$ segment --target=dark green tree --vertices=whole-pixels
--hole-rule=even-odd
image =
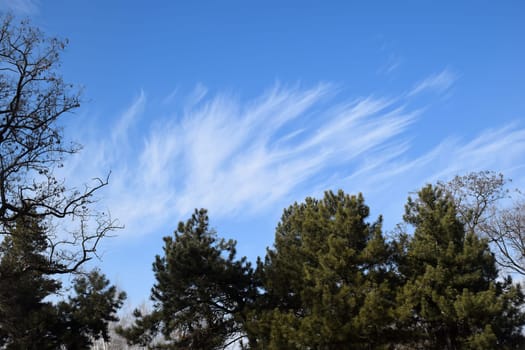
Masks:
[[[125,294],[117,292],[115,286],[109,286],[109,281],[97,271],[84,275],[78,275],[73,284],[75,294],[66,300],[55,304],[48,300],[50,296],[58,297],[58,293],[61,292],[61,284],[56,278],[47,274],[51,268],[47,252],[49,248],[46,229],[30,216],[18,218],[9,235],[5,237],[0,246],[0,346],[9,349],[56,349],[63,345],[68,349],[89,349],[93,339],[101,337],[108,339],[108,323],[117,319],[114,314],[122,304]]]
[[[109,323],[114,322],[119,320],[116,313],[123,303],[126,297],[125,292],[118,292],[116,286],[111,286],[109,281],[98,270],[94,270],[86,275],[81,275],[76,278],[74,282],[74,294],[68,297],[68,300],[58,303],[57,309],[60,320],[61,331],[59,332],[62,345],[69,349],[89,349],[95,339],[103,338],[107,342],[109,339]]]
[[[45,298],[60,291],[61,285],[58,281],[43,274],[38,270],[48,268],[49,262],[46,258],[45,253],[48,247],[44,228],[31,219],[25,219],[19,218],[12,229],[11,235],[5,237],[0,246],[0,345],[10,349],[56,349],[58,342],[54,329],[58,320],[55,308],[49,301],[44,301]]]
[[[525,299],[520,289],[508,278],[502,281],[498,280],[498,273],[495,259],[489,248],[487,240],[478,237],[470,230],[466,232],[465,225],[459,218],[453,198],[440,188],[429,185],[421,190],[415,200],[409,198],[404,219],[415,228],[413,236],[405,239],[406,243],[405,253],[399,261],[399,270],[406,282],[398,294],[396,312],[397,320],[396,329],[406,333],[404,344],[413,348],[432,349],[519,349],[524,339],[521,331],[525,318],[521,308]]]
[[[388,345],[391,338],[389,327],[392,323],[392,310],[394,298],[395,280],[391,264],[391,252],[381,232],[381,219],[371,223],[367,222],[369,212],[362,195],[350,196],[339,190],[339,193],[326,192],[322,200],[307,198],[304,203],[296,204],[286,209],[277,228],[274,248],[268,250],[263,269],[265,295],[261,311],[255,312],[249,327],[257,339],[257,347],[264,349],[329,349],[344,348],[361,349],[380,348]]]
[[[118,330],[131,343],[161,349],[222,349],[230,344],[247,336],[244,328],[246,313],[253,303],[257,293],[257,284],[254,279],[253,270],[245,258],[236,261],[235,242],[217,238],[216,233],[210,229],[206,210],[201,209],[195,212],[186,223],[180,222],[173,238],[169,236],[164,238],[164,255],[156,257],[153,268],[157,282],[152,289],[153,312],[146,315],[136,312],[136,322],[132,327]]]

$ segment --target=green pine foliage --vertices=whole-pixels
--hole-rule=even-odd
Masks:
[[[117,320],[115,313],[122,304],[125,297],[125,293],[117,293],[116,288],[109,285],[109,281],[96,270],[85,276],[81,275],[76,278],[73,285],[75,293],[66,300],[55,304],[48,300],[50,296],[57,296],[61,289],[61,284],[55,277],[48,275],[46,271],[52,270],[47,255],[48,245],[46,229],[32,216],[23,216],[18,219],[9,235],[5,236],[0,244],[0,348],[9,350],[56,349],[63,347],[70,349],[88,349],[94,340],[101,337],[108,340],[108,322]]]
[[[264,267],[264,285],[268,304],[262,315],[250,325],[258,331],[258,347],[265,349],[329,349],[344,348],[350,343],[354,349],[379,347],[390,338],[388,326],[392,321],[391,315],[394,296],[392,288],[395,279],[390,267],[390,251],[381,231],[381,219],[371,223],[366,221],[369,215],[369,208],[365,205],[363,195],[350,196],[341,191],[337,193],[327,192],[322,200],[307,198],[305,203],[295,204],[286,210],[277,228],[276,239],[274,249],[268,251]]]
[[[404,220],[414,228],[412,233],[402,231],[389,240],[382,232],[382,219],[369,220],[370,211],[362,195],[351,196],[342,192],[326,192],[322,199],[308,198],[285,209],[276,231],[274,247],[268,250],[264,262],[259,258],[255,272],[245,258],[235,259],[235,242],[219,239],[214,231],[209,229],[208,217],[205,210],[196,211],[186,223],[180,223],[174,236],[164,238],[164,255],[156,257],[153,267],[157,281],[152,290],[153,312],[144,316],[137,311],[135,325],[118,331],[132,343],[155,349],[223,349],[236,340],[243,349],[455,349],[520,349],[525,343],[521,328],[525,323],[525,315],[522,310],[525,300],[520,286],[513,284],[512,279],[499,276],[494,256],[487,240],[466,229],[453,198],[443,188],[428,186],[420,191],[417,199],[409,199]]]
[[[164,238],[164,255],[156,257],[153,267],[157,282],[153,288],[151,298],[154,303],[154,310],[151,314],[143,315],[136,311],[137,320],[133,327],[117,330],[132,343],[159,349],[222,349],[228,344],[245,336],[242,326],[256,294],[253,270],[245,258],[236,261],[235,241],[218,239],[214,231],[209,228],[208,216],[205,210],[195,211],[186,223],[181,222],[173,237],[169,236]],[[153,344],[161,336],[161,340]]]
[[[47,264],[44,253],[47,248],[47,243],[43,228],[34,220],[20,218],[12,230],[12,234],[5,237],[0,245],[0,347],[3,346],[7,349],[56,349],[58,340],[53,331],[58,320],[54,307],[50,302],[43,300],[48,296],[54,294],[60,289],[61,283],[39,272],[38,268],[45,268]]]
[[[522,340],[521,327],[525,321],[524,314],[519,310],[524,301],[522,291],[508,279],[499,282],[495,259],[486,240],[476,236],[471,232],[467,233],[457,214],[455,205],[451,197],[438,188],[427,186],[420,191],[417,200],[409,199],[406,209],[405,220],[415,228],[413,236],[409,239],[405,257],[398,267],[407,281],[398,292],[396,314],[399,321],[395,327],[409,332],[403,343],[427,349],[496,349],[517,348]]]
[[[81,275],[75,279],[73,287],[75,293],[65,301],[58,303],[57,308],[62,328],[60,333],[62,344],[68,349],[87,349],[92,345],[93,341],[101,338],[108,342],[109,334],[108,323],[118,321],[116,313],[123,303],[126,297],[125,292],[118,292],[116,286],[111,286],[109,281],[98,270],[94,270],[86,275]]]

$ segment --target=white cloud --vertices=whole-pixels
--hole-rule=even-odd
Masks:
[[[85,178],[85,174],[103,174],[112,169],[111,183],[104,193],[104,204],[127,226],[122,236],[152,232],[168,222],[172,225],[197,207],[207,207],[214,218],[232,216],[240,213],[257,214],[273,208],[281,208],[308,195],[317,195],[324,189],[345,188],[348,192],[363,191],[369,198],[380,197],[400,208],[408,191],[418,189],[421,185],[468,171],[489,169],[503,172],[513,178],[512,169],[522,169],[525,164],[525,130],[512,126],[487,131],[470,140],[448,139],[429,150],[421,150],[420,156],[408,156],[414,153],[406,133],[421,112],[400,104],[406,99],[385,99],[372,97],[341,101],[334,86],[326,83],[309,89],[276,86],[253,101],[245,102],[234,96],[221,94],[208,96],[204,87],[199,87],[183,106],[162,117],[147,115],[148,103],[144,93],[140,94],[114,123],[113,131],[88,138],[83,152],[69,164],[74,168],[67,178]]]
[[[141,115],[143,111],[146,98],[143,90],[134,101],[130,107],[121,115],[116,124],[113,128],[111,136],[112,136],[112,143],[116,144],[124,142],[128,142],[128,133],[131,127],[137,122],[137,118]]]
[[[442,93],[448,90],[454,83],[458,78],[456,74],[448,69],[446,69],[441,72],[430,76],[416,84],[413,88],[408,94],[409,97],[419,94],[426,91],[433,91],[438,93]]]
[[[442,151],[440,155],[433,157],[439,159],[442,165],[441,170],[435,173],[434,178],[444,178],[453,176],[456,174],[471,171],[491,169],[501,171],[511,178],[513,176],[515,168],[525,165],[525,129],[519,128],[515,125],[509,125],[497,129],[485,131],[475,138],[467,142],[463,143],[457,140],[450,140],[444,143],[441,147]]]
[[[519,184],[522,177],[522,171],[525,166],[525,128],[519,128],[515,125],[509,125],[493,130],[487,130],[471,140],[463,140],[456,138],[448,138],[433,148],[414,158],[407,158],[406,154],[407,146],[389,153],[382,158],[352,175],[352,179],[362,186],[380,192],[386,189],[394,190],[401,189],[399,195],[406,196],[407,191],[414,191],[427,183],[434,183],[439,180],[447,180],[458,174],[464,174],[474,171],[491,170],[504,173],[506,177],[517,179]]]
[[[394,141],[414,120],[416,115],[394,101],[369,97],[352,101],[335,102],[336,89],[328,84],[321,84],[311,89],[275,87],[253,101],[245,103],[233,96],[219,94],[214,97],[205,97],[205,88],[199,87],[187,103],[168,117],[146,116],[147,100],[144,93],[140,94],[114,124],[112,131],[105,137],[99,135],[84,142],[85,150],[71,164],[75,169],[68,175],[112,172],[111,184],[104,192],[104,203],[127,227],[126,232],[138,234],[147,227],[148,232],[163,224],[166,219],[176,220],[197,207],[207,207],[214,217],[233,215],[241,211],[256,213],[276,205],[282,206],[298,192],[304,193],[324,179],[325,173],[345,168],[347,172],[355,171],[354,167],[362,158],[377,154],[389,143],[392,147],[403,140]],[[142,135],[128,138],[127,134]]]

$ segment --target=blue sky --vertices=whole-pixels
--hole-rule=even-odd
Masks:
[[[222,237],[238,239],[238,253],[256,259],[273,241],[274,230],[283,208],[310,195],[321,196],[324,190],[341,188],[350,193],[363,192],[375,216],[384,214],[386,231],[400,221],[406,196],[426,183],[477,170],[498,170],[514,180],[514,186],[525,188],[525,144],[525,5],[520,1],[331,1],[70,1],[0,0],[0,9],[30,20],[49,35],[70,39],[70,44],[63,56],[62,73],[66,80],[82,87],[84,103],[65,123],[66,137],[83,143],[83,152],[69,160],[63,175],[72,186],[112,172],[110,186],[101,193],[99,205],[107,209],[127,227],[103,243],[103,260],[97,263],[113,281],[128,292],[132,305],[147,299],[153,282],[151,263],[162,246],[162,237],[171,234],[180,220],[185,220],[195,207],[208,207],[212,224]]]

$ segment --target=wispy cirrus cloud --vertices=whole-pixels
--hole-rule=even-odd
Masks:
[[[517,179],[521,178],[522,169],[525,165],[525,128],[521,127],[517,124],[510,124],[497,129],[485,130],[472,140],[464,141],[463,142],[459,139],[450,139],[445,141],[434,150],[434,156],[432,161],[438,161],[439,165],[430,180],[449,178],[459,173],[463,173],[469,171],[476,171],[490,169],[496,169],[505,173],[508,177]]]
[[[255,213],[295,200],[297,193],[311,194],[310,189],[331,174],[355,171],[355,165],[403,141],[399,137],[416,119],[417,111],[409,111],[396,100],[371,97],[352,100],[337,101],[337,89],[329,84],[321,84],[310,89],[276,86],[252,101],[244,102],[234,96],[221,94],[205,98],[206,90],[200,86],[190,95],[185,104],[167,117],[157,118],[144,115],[147,105],[145,94],[141,93],[115,123],[113,130],[107,138],[85,141],[85,149],[75,167],[79,173],[112,171],[111,185],[106,189],[104,202],[127,227],[127,232],[141,233],[148,221],[148,230],[155,230],[155,223],[163,223],[167,218],[180,217],[190,212],[196,207],[206,207],[216,216],[231,216],[241,211]],[[146,130],[140,138],[126,138],[125,133],[133,133],[133,129]],[[92,165],[87,159],[96,160]]]
[[[37,0],[0,0],[0,10],[6,11],[10,11],[16,14],[25,15],[29,15],[37,13],[39,8],[40,2]]]
[[[125,232],[131,234],[148,233],[165,224],[183,218],[196,207],[207,207],[214,217],[231,217],[241,212],[255,214],[284,206],[307,195],[317,195],[322,190],[339,187],[351,192],[358,191],[388,199],[400,208],[408,191],[415,190],[424,183],[446,178],[468,171],[488,169],[502,171],[525,166],[525,129],[512,125],[482,132],[471,140],[449,138],[432,148],[415,152],[409,138],[409,131],[421,112],[409,107],[410,97],[391,98],[369,97],[350,100],[339,97],[337,88],[329,84],[320,84],[312,88],[276,86],[250,102],[228,94],[211,95],[200,85],[186,98],[182,97],[183,104],[162,116],[148,115],[148,100],[144,92],[140,93],[121,114],[106,137],[88,137],[84,143],[86,147],[69,175],[112,172],[111,184],[104,192],[104,202],[127,227]]]
[[[145,94],[143,90],[141,90],[139,95],[128,108],[129,109],[125,110],[117,120],[116,123],[112,129],[111,138],[113,144],[116,144],[129,141],[126,139],[128,138],[129,130],[133,125],[137,123],[137,120],[143,112],[146,99]]]
[[[477,136],[470,140],[466,140],[458,138],[448,138],[421,155],[413,158],[397,157],[403,155],[403,150],[382,162],[380,162],[369,168],[366,175],[371,183],[381,184],[393,182],[397,182],[401,179],[416,186],[412,190],[425,183],[432,183],[438,180],[445,180],[456,175],[473,171],[494,170],[503,172],[510,178],[521,179],[521,173],[525,163],[525,128],[519,127],[515,124],[510,124],[497,129],[483,131]]]
[[[438,93],[442,93],[448,90],[454,84],[458,77],[455,73],[448,69],[445,69],[439,73],[431,75],[423,80],[419,82],[412,88],[408,94],[409,97],[419,94],[426,91],[433,91]]]
[[[507,178],[517,180],[513,183],[519,188],[523,188],[525,184],[522,174],[525,167],[525,128],[512,124],[495,129],[482,131],[479,135],[471,139],[448,138],[432,148],[423,152],[418,156],[409,156],[408,149],[411,147],[407,144],[384,154],[374,162],[370,162],[360,170],[351,174],[346,183],[359,183],[359,190],[374,194],[383,198],[389,198],[393,205],[383,204],[399,214],[405,198],[409,192],[416,191],[425,184],[448,180],[456,175],[460,175],[475,171],[491,170],[504,173]],[[389,220],[400,220],[399,216]]]

